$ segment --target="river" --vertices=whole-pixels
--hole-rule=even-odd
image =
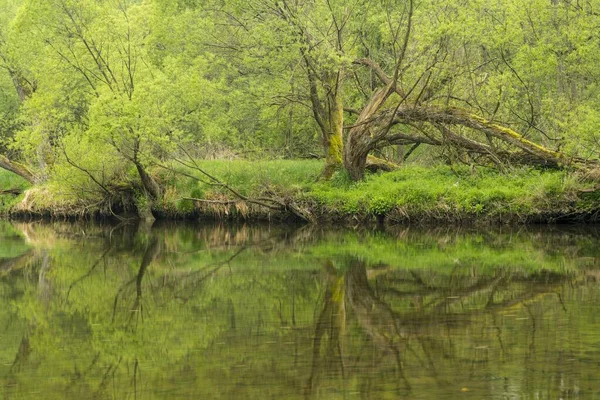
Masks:
[[[120,225],[0,222],[0,385],[5,399],[396,399],[600,399],[600,227],[499,227],[485,231],[452,227],[429,229],[407,227],[343,230],[305,226],[180,224]]]

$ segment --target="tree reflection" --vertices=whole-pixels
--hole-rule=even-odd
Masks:
[[[524,237],[507,250],[497,237],[482,240],[469,235],[451,237],[449,233],[395,237],[388,234],[333,232],[307,227],[294,230],[251,226],[157,227],[27,226],[23,238],[29,245],[1,261],[0,284],[5,305],[0,313],[0,327],[4,324],[1,375],[7,398],[27,397],[30,391],[42,387],[48,398],[193,398],[198,397],[257,398],[266,392],[281,398],[342,398],[359,394],[364,398],[446,396],[464,387],[481,390],[481,397],[494,393],[522,393],[545,398],[582,386],[564,366],[572,360],[585,360],[575,347],[563,352],[559,346],[570,330],[593,331],[588,311],[572,306],[582,299],[600,303],[595,256],[591,244],[577,254],[575,242],[562,235],[559,242],[568,258],[552,247],[551,239],[540,245],[540,234]],[[556,367],[551,379],[540,373],[548,364]],[[525,248],[539,265],[534,266],[519,253]],[[594,354],[594,345],[583,340],[585,353]],[[556,332],[551,324],[564,324]],[[529,386],[518,381],[525,375]]]
[[[326,283],[322,309],[316,320],[313,342],[311,373],[305,389],[306,397],[311,397],[319,384],[321,374],[337,372],[344,381],[344,373],[343,336],[346,322],[345,297],[346,288],[344,282],[344,276],[339,276],[333,267],[333,263],[329,260],[324,267],[324,272]]]
[[[329,260],[325,266],[327,281],[322,308],[315,325],[312,368],[306,397],[313,397],[318,391],[317,385],[327,376],[338,371],[344,381],[354,381],[373,369],[373,359],[362,359],[341,346],[347,339],[339,328],[346,320],[355,322],[352,328],[363,331],[364,337],[351,329],[345,335],[355,340],[363,338],[364,343],[358,347],[371,345],[380,353],[375,359],[381,374],[390,363],[385,362],[385,357],[391,357],[396,367],[398,385],[395,390],[405,394],[410,393],[413,381],[421,382],[430,378],[441,388],[454,384],[457,371],[471,371],[487,361],[487,347],[474,345],[469,349],[459,349],[453,341],[457,332],[468,330],[471,324],[480,324],[488,315],[492,326],[496,330],[499,347],[504,351],[501,330],[494,321],[503,314],[522,309],[529,315],[533,332],[529,350],[534,348],[536,322],[541,316],[536,314],[532,306],[539,303],[547,294],[559,301],[558,290],[566,285],[576,284],[574,274],[561,274],[542,270],[532,274],[508,270],[498,270],[492,276],[462,275],[454,272],[449,276],[442,276],[434,271],[410,271],[379,264],[369,268],[365,262],[355,258],[344,261],[336,274]],[[329,346],[336,352],[323,350],[323,336],[329,333]]]
[[[47,250],[43,250],[39,252],[31,251],[16,259],[12,266],[16,264],[23,264],[37,272],[37,282],[35,285],[36,298],[45,310],[47,310],[52,296],[52,284],[50,276],[51,263],[51,259]],[[27,326],[23,334],[15,356],[10,368],[7,381],[7,386],[15,385],[17,381],[15,375],[23,370],[29,362],[31,351],[30,335],[36,330],[39,322],[37,316],[33,315],[28,321]]]

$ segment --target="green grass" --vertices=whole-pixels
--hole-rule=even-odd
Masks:
[[[198,166],[204,171],[217,178],[245,196],[259,197],[269,190],[273,190],[279,193],[297,193],[305,190],[317,181],[322,171],[323,165],[321,160],[290,160],[256,161],[237,160],[233,161],[216,160],[214,161],[198,161]],[[193,211],[193,204],[188,201],[181,201],[181,197],[206,198],[220,198],[231,197],[231,193],[224,188],[206,183],[210,180],[196,169],[183,167],[174,163],[172,167],[187,174],[200,178],[203,182],[178,174],[163,169],[159,171],[161,181],[165,183],[167,187],[165,198],[161,206],[168,212],[184,214]]]
[[[8,189],[17,188],[23,189],[29,186],[28,182],[23,179],[17,175],[3,169],[0,169],[0,190],[4,190]]]
[[[259,162],[243,161],[206,161],[198,162],[201,168],[248,196],[261,196],[268,189],[293,197],[299,202],[306,204],[323,219],[340,219],[358,216],[362,219],[374,219],[385,216],[394,221],[427,220],[441,220],[452,221],[470,219],[480,219],[512,222],[551,219],[563,215],[590,212],[598,208],[599,202],[596,195],[578,196],[578,190],[586,186],[567,171],[540,170],[529,168],[520,168],[501,173],[497,171],[481,168],[473,170],[467,167],[452,168],[445,165],[430,167],[409,164],[391,173],[369,174],[363,182],[352,182],[343,171],[339,172],[329,181],[318,180],[322,167],[322,162],[315,160],[280,160]],[[175,174],[163,172],[163,179],[171,184],[172,190],[162,206],[166,209],[177,210],[184,214],[193,210],[193,204],[177,200],[183,197],[222,199],[232,196],[225,189],[198,182]],[[190,168],[176,167],[191,175],[202,176]]]
[[[256,192],[267,186],[284,187],[289,188],[305,186],[316,181],[322,170],[323,166],[322,161],[314,160],[300,160],[251,161],[239,160],[231,161],[218,160],[214,161],[198,161],[199,167],[208,173],[246,195],[256,194]],[[210,185],[203,184],[192,179],[179,176],[175,176],[175,180],[171,179],[171,183],[175,183],[178,189],[194,189],[211,190]],[[207,180],[202,174],[191,168],[178,168],[177,169],[198,177]]]
[[[390,173],[369,175],[363,182],[355,183],[349,182],[342,172],[330,182],[322,182],[312,185],[306,196],[317,201],[319,205],[347,214],[356,214],[385,215],[393,213],[400,219],[420,218],[424,216],[435,219],[448,219],[483,216],[483,215],[500,218],[504,215],[516,216],[568,212],[572,209],[573,203],[577,201],[576,190],[583,185],[565,171],[542,171],[524,168],[505,173],[481,169],[472,172],[469,168],[452,169],[447,166],[426,167],[409,165]]]

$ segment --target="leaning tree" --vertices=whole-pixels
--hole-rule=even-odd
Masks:
[[[459,149],[472,162],[484,162],[501,166],[507,163],[517,163],[559,167],[589,168],[597,165],[596,161],[570,156],[543,144],[543,139],[553,140],[538,126],[539,112],[531,85],[523,79],[511,63],[516,51],[506,43],[490,40],[489,34],[506,22],[486,17],[494,10],[482,9],[466,10],[458,4],[447,3],[435,13],[434,8],[441,5],[434,1],[406,0],[400,12],[388,5],[378,10],[388,22],[388,42],[375,51],[365,44],[365,54],[374,53],[377,57],[361,57],[352,62],[356,67],[367,69],[377,82],[374,89],[359,108],[346,108],[348,112],[356,115],[354,122],[348,126],[344,152],[344,165],[353,180],[363,179],[369,153],[390,145],[408,145],[413,149],[421,145],[453,147]],[[519,133],[522,128],[527,134]]]

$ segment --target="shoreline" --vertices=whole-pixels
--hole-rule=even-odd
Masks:
[[[484,169],[476,170],[440,165],[434,166],[406,165],[395,171],[368,175],[364,181],[353,182],[339,172],[330,180],[325,181],[318,179],[323,167],[318,161],[282,160],[255,162],[242,160],[232,161],[198,161],[203,168],[221,177],[238,195],[220,185],[209,185],[187,177],[193,172],[184,169],[167,173],[161,170],[153,171],[165,191],[159,200],[149,201],[134,181],[125,181],[118,185],[118,190],[108,196],[100,192],[83,197],[79,192],[66,186],[58,180],[31,187],[23,186],[21,195],[0,195],[0,217],[21,220],[47,219],[52,220],[110,220],[137,219],[260,222],[305,222],[318,225],[340,225],[351,227],[362,224],[377,225],[453,225],[504,225],[594,223],[600,221],[600,193],[595,182],[573,172],[562,170],[516,169],[503,173]]]
[[[405,210],[394,208],[388,212],[379,214],[363,213],[346,213],[321,207],[314,207],[308,209],[315,219],[311,221],[305,221],[293,214],[279,211],[275,212],[251,206],[243,213],[233,208],[229,210],[204,209],[185,213],[178,212],[174,213],[163,209],[152,209],[152,217],[147,219],[163,222],[254,223],[283,223],[302,224],[328,227],[332,226],[353,227],[364,225],[371,226],[401,226],[406,225],[429,226],[437,225],[444,226],[456,225],[461,226],[479,226],[483,225],[510,226],[578,224],[587,225],[600,223],[600,209],[594,211],[573,209],[562,213],[552,211],[533,213],[505,213],[499,214],[445,213],[441,211],[435,213],[427,212],[407,214]],[[47,209],[46,210],[26,211],[14,210],[0,214],[0,219],[19,221],[113,221],[117,222],[128,221],[141,221],[145,219],[134,212],[115,214],[95,210],[83,213],[79,212],[70,213]]]

